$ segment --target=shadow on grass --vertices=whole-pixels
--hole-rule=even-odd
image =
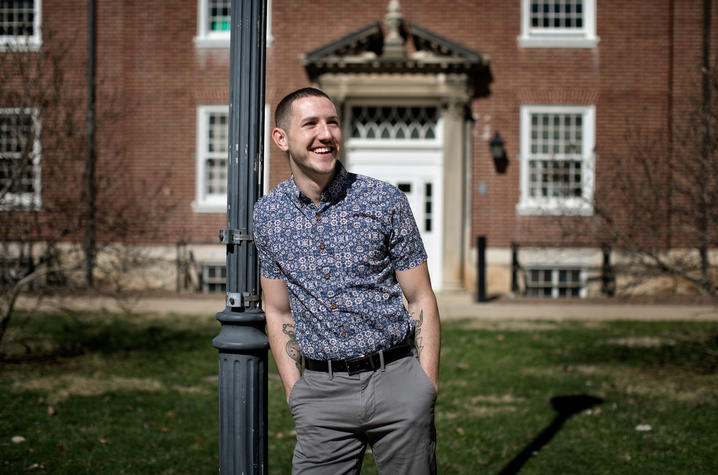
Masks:
[[[675,328],[658,336],[640,336],[633,338],[625,338],[617,341],[609,339],[596,342],[589,346],[578,346],[570,349],[564,358],[577,364],[582,363],[594,364],[599,363],[608,363],[626,365],[649,369],[654,368],[673,368],[700,374],[712,374],[718,372],[718,326],[712,325],[699,332],[690,334],[682,332],[680,328]]]
[[[557,413],[549,425],[537,436],[498,473],[502,475],[516,474],[530,458],[543,448],[558,432],[569,418],[576,414],[600,404],[604,401],[600,398],[584,394],[576,395],[556,396],[551,399],[551,404]]]
[[[212,332],[204,322],[197,325],[204,328],[193,328],[191,324],[176,325],[169,321],[161,321],[146,319],[139,315],[128,313],[97,314],[90,312],[64,311],[66,312],[16,315],[14,323],[18,328],[13,339],[4,343],[0,361],[7,363],[19,363],[71,357],[89,353],[113,354],[141,350],[155,351],[160,347],[167,349],[192,347],[200,339],[206,339]]]

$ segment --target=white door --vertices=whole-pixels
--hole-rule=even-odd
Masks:
[[[441,289],[442,279],[443,151],[442,140],[442,126],[438,107],[434,105],[377,105],[369,103],[346,103],[345,115],[348,119],[345,130],[346,144],[346,166],[349,171],[373,177],[393,184],[405,193],[408,199],[428,255],[428,265],[434,291]]]

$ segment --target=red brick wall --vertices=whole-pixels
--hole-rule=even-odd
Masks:
[[[119,133],[126,162],[140,190],[152,190],[159,183],[163,185],[155,204],[165,208],[168,215],[156,239],[170,245],[180,240],[217,242],[218,230],[226,226],[224,214],[194,213],[191,205],[195,198],[196,152],[196,108],[201,104],[228,104],[229,48],[197,49],[193,40],[197,32],[197,0],[172,1],[101,1],[98,10],[98,75],[106,81],[104,89],[107,94],[120,93],[123,116]]]
[[[559,241],[590,242],[598,238],[586,229],[590,220],[579,218],[570,223],[550,217],[518,216],[515,209],[519,199],[519,114],[521,105],[596,105],[596,193],[612,185],[601,180],[630,150],[633,144],[626,137],[627,125],[640,127],[644,134],[664,137],[669,121],[671,80],[674,95],[688,94],[692,90],[687,84],[700,59],[701,4],[699,0],[676,2],[675,19],[671,21],[670,1],[631,2],[597,1],[597,33],[600,39],[598,47],[589,49],[521,48],[517,41],[520,31],[520,1],[421,1],[401,2],[404,18],[490,57],[493,78],[490,97],[473,100],[472,110],[477,120],[473,132],[473,234],[487,235],[490,247],[507,247],[511,241]],[[388,1],[346,2],[337,10],[333,2],[298,2],[275,0],[272,19],[275,42],[270,51],[268,97],[273,104],[286,92],[308,83],[298,59],[300,54],[325,44],[384,16]],[[505,174],[497,174],[490,158],[486,136],[499,130],[506,143],[510,164]],[[287,175],[285,159],[273,148],[272,184]],[[480,182],[485,182],[487,193],[480,197],[476,191]],[[672,47],[674,52],[673,74],[669,54]]]
[[[601,42],[593,49],[521,48],[516,41],[520,33],[520,2],[500,0],[471,1],[407,0],[400,2],[405,21],[417,23],[434,32],[490,57],[493,80],[489,97],[475,99],[471,105],[476,121],[473,130],[472,234],[487,235],[489,247],[507,247],[511,241],[555,241],[564,239],[563,231],[552,217],[518,217],[515,208],[519,198],[519,113],[521,105],[596,104],[596,165],[597,191],[611,184],[601,180],[630,149],[625,137],[627,123],[639,122],[644,130],[664,137],[670,122],[669,115],[697,85],[700,52],[702,1],[694,0],[675,1],[673,18],[668,0],[636,2],[602,0],[597,2],[597,32]],[[180,239],[216,241],[217,230],[225,226],[224,214],[195,213],[190,206],[195,197],[196,106],[228,102],[229,49],[198,49],[193,42],[197,27],[197,0],[160,1],[100,0],[98,8],[98,75],[101,80],[101,97],[116,96],[124,117],[115,123],[102,123],[105,136],[111,130],[116,143],[122,144],[122,161],[138,182],[156,183],[168,174],[165,190],[156,201],[169,209],[169,217],[156,241],[171,244]],[[310,1],[272,0],[272,44],[267,51],[267,101],[273,108],[284,93],[309,84],[299,56],[375,21],[383,20],[389,0]],[[77,36],[82,46],[85,38],[85,2],[44,0],[43,24]],[[510,162],[506,174],[496,174],[485,137],[497,131],[503,136]],[[270,143],[272,186],[288,176],[287,159]],[[718,32],[718,1],[713,4],[713,29]],[[480,182],[486,183],[487,194],[480,197],[476,191]],[[116,146],[104,146],[105,158],[112,157]],[[713,52],[718,51],[718,35],[713,35]],[[585,233],[571,239],[586,239]],[[109,100],[98,107],[109,107]]]

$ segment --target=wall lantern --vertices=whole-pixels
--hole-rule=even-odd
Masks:
[[[494,163],[497,173],[505,173],[508,165],[508,158],[504,147],[505,143],[504,141],[498,132],[496,132],[490,142],[490,150]]]

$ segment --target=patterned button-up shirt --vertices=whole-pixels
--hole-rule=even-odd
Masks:
[[[319,207],[300,191],[292,178],[283,182],[256,203],[254,210],[254,237],[261,263],[261,275],[271,279],[284,279],[288,289],[296,336],[302,355],[315,359],[343,359],[388,348],[404,340],[413,329],[413,322],[403,303],[401,290],[396,279],[395,270],[407,270],[424,262],[427,256],[406,196],[394,186],[376,179],[350,173],[338,162],[334,179],[321,195]]]

